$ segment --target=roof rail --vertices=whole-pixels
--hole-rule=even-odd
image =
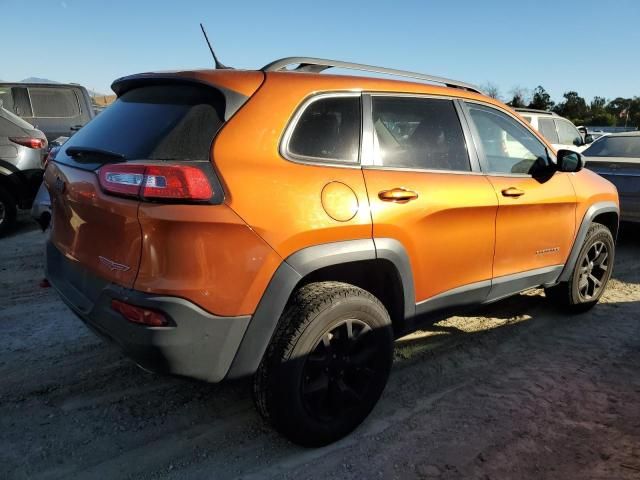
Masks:
[[[409,78],[434,83],[443,84],[448,87],[464,89],[473,92],[484,94],[477,86],[454,80],[436,76],[406,71],[388,68],[348,62],[308,57],[286,57],[272,62],[264,66],[261,70],[266,72],[289,71],[296,72],[319,73],[330,68],[340,68],[370,72]],[[295,69],[287,70],[287,66],[298,65]]]
[[[522,108],[518,107],[519,108],[514,108],[515,111],[523,113],[540,113],[553,115],[558,116],[555,112],[550,111],[546,110],[529,108],[523,107]]]

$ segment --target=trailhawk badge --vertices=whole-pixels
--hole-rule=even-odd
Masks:
[[[101,256],[98,257],[98,258],[101,264],[107,267],[108,268],[112,271],[120,271],[125,272],[131,269],[130,268],[130,267],[126,265],[117,263],[105,257]]]

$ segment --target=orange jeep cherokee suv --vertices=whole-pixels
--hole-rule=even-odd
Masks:
[[[114,342],[143,367],[213,382],[253,375],[256,406],[262,415],[295,443],[312,446],[326,444],[347,434],[367,416],[381,395],[390,372],[394,339],[416,328],[418,322],[543,286],[548,296],[570,311],[592,308],[601,295],[612,271],[619,214],[617,191],[609,182],[582,167],[581,155],[566,150],[557,152],[513,110],[461,82],[432,76],[330,60],[296,57],[276,61],[257,71],[216,70],[142,74],[120,78],[112,84],[118,100],[63,145],[44,175],[52,198],[52,228],[47,246],[47,276],[68,306],[94,331]],[[331,66],[408,77],[409,81],[321,74]]]

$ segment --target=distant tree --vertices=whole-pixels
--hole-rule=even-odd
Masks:
[[[528,106],[529,108],[543,110],[547,111],[552,109],[555,105],[550,96],[542,86],[539,86],[534,89],[532,99]]]
[[[576,124],[584,124],[585,118],[588,118],[588,108],[584,98],[580,97],[578,93],[574,91],[568,91],[563,96],[565,101],[558,104],[553,110],[560,115],[569,119]]]
[[[526,107],[529,103],[528,95],[528,91],[524,88],[519,86],[513,88],[511,92],[512,98],[507,104],[513,108],[522,108]]]
[[[486,82],[481,88],[485,93],[488,96],[492,98],[497,99],[499,100],[501,97],[499,89],[497,85],[491,82]]]
[[[607,100],[603,97],[595,96],[591,102],[590,105],[590,109],[592,114],[603,112],[607,103]]]

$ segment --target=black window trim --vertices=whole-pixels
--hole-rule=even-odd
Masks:
[[[281,156],[290,162],[307,165],[324,166],[331,166],[343,168],[361,169],[361,164],[363,141],[363,104],[361,92],[347,91],[332,91],[312,94],[304,99],[290,119],[281,139],[279,150]],[[358,147],[358,159],[354,162],[343,159],[335,159],[295,154],[289,150],[289,144],[294,131],[300,119],[310,105],[316,102],[328,98],[356,98],[360,99],[360,135]]]
[[[31,85],[33,86],[24,87],[27,89],[27,93],[31,107],[32,115],[33,116],[29,118],[48,119],[71,119],[81,117],[83,113],[83,111],[77,90],[76,88],[64,86],[58,87],[53,87],[44,85],[40,86]],[[71,116],[58,116],[54,117],[48,116],[40,116],[35,114],[35,112],[31,96],[31,88],[40,89],[63,90],[63,89],[70,90],[73,94],[75,98],[78,109],[78,114]]]
[[[522,126],[535,137],[542,146],[547,149],[548,154],[552,162],[557,163],[554,151],[548,147],[546,143],[540,139],[541,133],[537,132],[532,125],[528,124],[510,112],[495,105],[473,99],[464,99],[461,103],[463,112],[471,130],[480,161],[481,169],[484,175],[494,177],[534,178],[532,174],[496,172],[490,171],[481,142],[479,140],[480,136],[471,117],[468,106],[471,104],[475,104],[495,110],[506,115]]]
[[[478,152],[467,121],[458,97],[443,95],[412,93],[382,92],[363,92],[362,99],[363,127],[361,155],[361,163],[363,169],[385,170],[392,171],[415,172],[467,175],[483,175],[480,165]],[[372,103],[372,98],[379,96],[402,98],[409,98],[432,99],[449,100],[453,102],[462,129],[470,164],[470,170],[466,171],[459,170],[411,168],[375,165],[373,161],[374,157],[374,133]]]

